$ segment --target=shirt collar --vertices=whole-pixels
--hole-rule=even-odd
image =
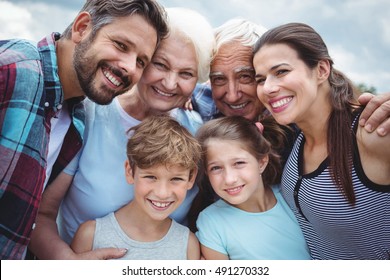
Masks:
[[[52,108],[55,112],[62,108],[63,98],[63,91],[58,74],[58,68],[56,50],[55,41],[59,39],[60,35],[59,33],[52,33],[38,42],[38,50],[40,54],[42,62],[42,68],[44,80],[44,89],[46,93],[45,108]]]

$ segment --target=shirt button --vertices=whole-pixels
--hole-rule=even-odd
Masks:
[[[32,230],[34,230],[36,226],[36,223],[33,223],[32,228]]]
[[[47,107],[49,107],[50,103],[49,105],[49,102],[45,102],[44,106]]]
[[[57,107],[58,110],[61,110],[62,108],[62,104],[59,104]]]

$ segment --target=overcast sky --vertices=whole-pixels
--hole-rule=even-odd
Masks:
[[[182,6],[195,9],[207,17],[213,27],[217,26],[234,17],[244,17],[267,28],[293,21],[306,23],[312,26],[321,34],[328,46],[331,55],[335,62],[335,67],[344,72],[356,83],[364,83],[368,86],[373,86],[381,93],[390,91],[390,0],[159,0],[166,7]],[[75,17],[85,0],[0,0],[0,39],[15,37],[38,40],[53,31],[62,32]]]

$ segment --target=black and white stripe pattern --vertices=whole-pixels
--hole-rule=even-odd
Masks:
[[[356,204],[352,207],[333,182],[329,171],[327,158],[317,170],[309,174],[302,175],[300,171],[303,158],[304,137],[302,132],[297,139],[292,152],[285,166],[282,181],[282,193],[298,220],[309,247],[313,259],[390,259],[390,186],[381,186],[370,181],[364,174],[358,154],[354,154],[353,165],[353,184],[356,197]],[[357,151],[356,142],[354,149]]]

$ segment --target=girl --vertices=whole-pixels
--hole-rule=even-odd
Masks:
[[[216,119],[208,122],[199,129],[197,136],[203,151],[203,168],[207,181],[199,185],[203,192],[210,192],[210,184],[214,193],[221,198],[200,213],[197,222],[198,231],[196,234],[201,244],[201,252],[205,259],[309,259],[310,257],[304,238],[295,217],[282,197],[278,186],[273,184],[279,181],[281,170],[279,157],[271,147],[270,143],[263,136],[254,123],[240,116],[233,116]],[[267,126],[265,130],[266,135],[274,140],[278,138],[279,131]]]
[[[328,53],[327,47],[318,33],[309,26],[299,23],[292,23],[280,26],[265,33],[255,48],[254,63],[258,85],[257,92],[259,98],[280,124],[288,124],[295,123],[301,130],[284,169],[281,186],[283,195],[294,212],[305,236],[313,259],[390,259],[390,148],[390,135],[381,137],[376,133],[368,133],[363,127],[358,125],[361,108],[357,105],[355,91],[351,82],[340,72],[333,68],[333,62]]]

